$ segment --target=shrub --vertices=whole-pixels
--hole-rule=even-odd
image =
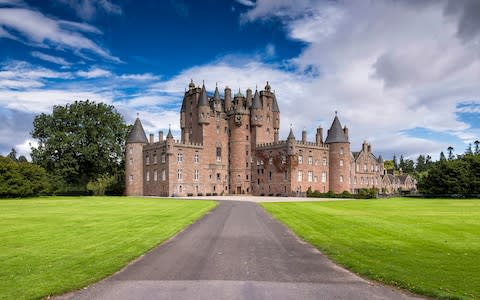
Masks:
[[[0,157],[0,197],[22,197],[33,196],[49,192],[50,186],[45,169],[35,164],[27,162],[17,162],[5,157]]]

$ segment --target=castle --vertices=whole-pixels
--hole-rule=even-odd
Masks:
[[[232,90],[226,86],[222,100],[217,86],[212,97],[208,96],[205,86],[197,87],[192,81],[185,93],[180,112],[181,140],[175,140],[170,129],[166,137],[160,132],[156,142],[153,134],[147,139],[139,117],[135,122],[126,142],[125,195],[186,196],[240,194],[290,196],[303,196],[309,188],[313,191],[341,193],[345,191],[355,193],[360,189],[374,187],[387,194],[403,190],[415,190],[415,181],[408,176],[396,176],[385,174],[383,159],[374,155],[369,144],[364,142],[359,152],[351,152],[348,128],[342,126],[336,114],[324,140],[322,127],[316,128],[315,141],[308,141],[306,129],[302,131],[301,140],[296,140],[292,128],[286,140],[279,140],[280,112],[276,96],[268,83],[262,91],[246,89],[246,96],[239,91],[232,97]]]

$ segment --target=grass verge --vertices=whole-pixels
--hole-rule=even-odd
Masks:
[[[261,204],[267,211],[290,228],[299,236],[318,248],[335,261],[357,273],[382,282],[408,289],[414,292],[439,298],[452,299],[480,299],[480,200],[436,200],[395,198],[386,200],[362,200],[329,202],[265,203]]]
[[[156,246],[198,219],[217,205],[212,201],[193,201],[116,197],[54,197],[20,200],[0,200],[0,298],[9,299],[30,299],[59,294],[82,287],[97,281],[119,270],[130,261]]]

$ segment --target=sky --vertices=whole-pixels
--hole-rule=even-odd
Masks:
[[[371,143],[373,152],[390,160],[394,154],[414,159],[420,154],[428,154],[437,159],[440,152],[452,146],[457,154],[463,153],[469,144],[480,138],[480,0],[385,0],[366,1],[352,0],[260,0],[204,1],[62,0],[42,1],[0,0],[0,154],[6,155],[13,146],[18,153],[29,157],[30,147],[37,144],[30,136],[33,118],[40,113],[51,113],[53,106],[87,99],[114,105],[128,123],[133,123],[138,112],[147,134],[170,128],[179,139],[179,112],[183,94],[191,79],[199,86],[204,82],[207,90],[212,93],[217,83],[221,91],[226,85],[234,90],[263,89],[267,80],[276,94],[281,114],[280,138],[285,140],[291,125],[298,139],[305,127],[311,141],[318,126],[329,128],[337,110],[342,124],[348,126],[352,151],[359,151],[364,140]]]

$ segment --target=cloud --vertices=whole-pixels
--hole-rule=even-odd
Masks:
[[[238,3],[243,5],[246,6],[250,7],[255,6],[255,2],[254,2],[250,0],[236,0],[237,3],[238,1]]]
[[[92,78],[107,77],[111,76],[112,74],[110,71],[94,67],[96,68],[91,68],[90,70],[86,71],[77,71],[76,74],[78,76],[90,79]]]
[[[20,61],[11,61],[3,64],[0,70],[0,91],[2,88],[19,89],[23,89],[36,88],[44,86],[44,81],[50,79],[67,79],[71,78],[71,74],[68,72],[58,72],[48,69],[42,67],[34,66],[26,62]]]
[[[309,74],[311,70],[319,70],[306,80],[295,83],[301,91],[295,96],[285,88],[278,87],[278,96],[282,117],[286,116],[287,121],[300,118],[306,123],[295,127],[314,126],[316,121],[328,127],[333,110],[338,110],[342,122],[351,128],[352,149],[364,139],[380,142],[373,147],[383,152],[392,153],[401,149],[407,156],[422,152],[421,145],[425,145],[425,151],[436,153],[448,146],[417,136],[407,136],[403,130],[419,127],[436,132],[449,132],[457,138],[457,143],[461,143],[472,136],[472,128],[457,115],[457,104],[468,99],[480,100],[478,43],[472,43],[478,36],[480,26],[474,26],[480,19],[477,9],[478,1],[376,1],[367,3],[355,1],[324,2],[301,0],[296,2],[259,0],[241,17],[251,22],[262,22],[272,19],[280,21],[289,37],[307,43],[299,56],[289,61],[298,74]]]
[[[156,80],[160,79],[160,77],[151,73],[146,73],[142,74],[123,74],[119,76],[122,79],[140,81],[149,81]]]
[[[81,18],[85,20],[91,20],[95,18],[101,12],[112,15],[119,15],[123,13],[121,7],[107,0],[61,0],[60,2],[65,4],[72,8],[77,14]]]
[[[63,66],[69,66],[72,64],[68,62],[64,59],[65,58],[50,55],[36,51],[31,52],[31,54],[32,56],[42,60],[56,64]]]
[[[40,12],[25,8],[0,8],[0,29],[3,25],[3,37],[10,38],[22,41],[27,44],[39,47],[61,49],[68,49],[79,55],[84,55],[83,51],[87,51],[95,54],[114,62],[121,62],[118,58],[113,56],[105,49],[86,36],[81,32],[96,33],[101,33],[98,29],[86,24],[67,21],[54,19],[46,16]],[[9,30],[9,34],[5,35],[5,28]],[[17,35],[13,38],[13,31]]]

